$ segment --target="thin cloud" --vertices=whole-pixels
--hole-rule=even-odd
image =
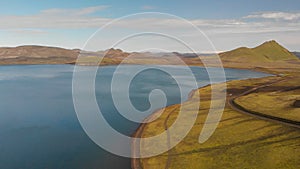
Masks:
[[[24,35],[24,34],[29,35],[35,35],[42,34],[46,34],[49,32],[39,29],[10,29],[12,30],[7,30],[10,32],[15,34],[19,34]]]
[[[299,41],[297,38],[300,33],[300,13],[276,12],[260,12],[236,19],[189,19],[188,21],[195,25],[217,42],[220,41],[220,43],[228,39],[228,43],[223,43],[219,46],[225,45],[219,50],[226,50],[228,44],[237,43],[250,39],[255,36],[255,39],[262,37],[262,39],[279,37],[279,39],[287,44],[292,41],[285,40],[285,35],[290,34],[290,40],[293,39],[293,42]],[[102,17],[97,15],[90,15],[99,11],[107,9],[110,6],[95,6],[76,9],[68,9],[54,8],[40,11],[39,13],[31,15],[0,15],[1,24],[0,25],[0,32],[6,34],[12,33],[28,35],[41,35],[48,31],[50,32],[55,29],[73,30],[88,29],[90,28],[97,29],[113,20],[113,18]],[[152,31],[172,33],[177,32],[180,37],[194,39],[196,33],[186,22],[170,17],[158,17],[158,16],[149,17],[134,17],[130,19],[120,21],[114,25],[114,29],[109,29],[116,32],[108,32],[105,37],[105,40],[109,41],[113,41],[119,38],[119,34],[125,31],[135,30],[136,31],[147,32]],[[63,41],[64,45],[68,46],[70,42]],[[22,40],[26,41],[27,39],[23,38]],[[146,9],[150,9],[148,6]]]
[[[95,16],[91,16],[90,14],[103,10],[110,6],[92,6],[94,7],[89,7],[77,9],[65,9],[55,8],[44,10],[37,14],[33,15],[18,16],[14,15],[8,16],[0,16],[1,23],[0,29],[36,30],[43,29],[70,29],[93,28],[98,28],[113,20],[112,18],[108,18]],[[204,31],[215,33],[237,33],[274,32],[299,31],[300,27],[300,23],[289,21],[292,20],[300,19],[300,13],[268,12],[258,13],[246,16],[239,19],[212,19],[208,20],[202,19],[194,19],[189,21]],[[158,30],[166,29],[170,30],[179,29],[183,29],[187,27],[185,23],[176,19],[168,18],[140,18],[138,17],[118,22],[118,28],[138,29],[151,28]],[[268,18],[269,20],[263,20],[249,21],[248,18]],[[272,19],[277,19],[276,21],[272,21]],[[278,19],[282,19],[283,21],[278,21]]]
[[[107,9],[110,6],[105,5],[101,5],[99,6],[95,6],[83,8],[77,9],[70,9],[54,8],[43,10],[41,12],[42,15],[72,15],[81,16],[90,14]]]
[[[141,7],[141,9],[146,10],[152,10],[157,8],[155,6],[145,5]]]
[[[299,20],[300,18],[300,14],[299,12],[295,13],[285,12],[259,12],[261,13],[257,13],[249,15],[243,18],[247,18],[264,19],[268,19],[283,20],[290,21]]]
[[[99,27],[107,23],[111,19],[92,16],[88,15],[106,9],[110,6],[103,5],[101,6],[95,6],[83,8],[75,9],[52,8],[50,9],[40,11],[38,14],[32,15],[4,15],[0,16],[1,23],[0,29],[40,29],[45,28],[64,29],[91,28]]]

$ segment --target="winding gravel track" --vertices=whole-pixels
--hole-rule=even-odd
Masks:
[[[269,121],[274,122],[292,127],[300,128],[300,122],[279,117],[268,115],[261,113],[248,110],[236,104],[234,100],[239,97],[247,95],[256,91],[259,89],[263,88],[268,87],[276,83],[286,80],[286,79],[281,78],[281,79],[265,84],[255,87],[252,88],[236,96],[234,96],[228,99],[228,103],[231,108],[236,111],[241,113],[255,117],[260,119]],[[148,118],[144,120],[145,124],[144,122],[138,129],[134,135],[134,137],[141,137],[142,134],[147,121],[152,118],[150,117],[156,114],[154,113]],[[132,168],[135,169],[142,169],[142,166],[140,162],[140,159],[133,159],[132,162]],[[175,109],[168,114],[168,115],[164,122],[164,127],[166,131],[168,127],[167,123],[170,116]],[[141,144],[133,141],[132,144],[135,149],[135,150],[132,151],[137,153],[136,148],[140,149],[139,145]],[[165,168],[165,169],[169,168],[170,162],[170,157],[169,155],[166,163]],[[169,132],[167,131],[168,136],[167,139],[168,146],[170,146],[170,141]],[[170,154],[170,150],[169,149],[168,154]]]
[[[235,103],[235,99],[239,97],[247,95],[256,91],[259,89],[267,87],[279,82],[286,80],[284,79],[280,79],[275,81],[256,87],[252,88],[238,95],[231,98],[229,98],[228,103],[232,109],[238,112],[256,117],[260,119],[278,123],[281,124],[293,127],[300,128],[300,122],[292,120],[274,116],[269,115],[253,111],[249,110],[246,109]]]

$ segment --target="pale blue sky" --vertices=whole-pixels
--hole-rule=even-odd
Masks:
[[[267,40],[274,39],[292,51],[296,50],[300,50],[300,41],[298,37],[300,36],[300,0],[253,0],[249,1],[236,0],[218,1],[220,0],[204,1],[195,0],[189,1],[167,0],[164,1],[160,0],[149,1],[143,0],[129,1],[87,0],[63,0],[59,1],[47,0],[10,0],[10,1],[0,1],[0,46],[37,45],[42,45],[57,46],[69,48],[82,48],[89,37],[99,28],[108,22],[116,18],[135,13],[144,12],[158,12],[169,13],[183,18],[191,22],[205,33],[215,46],[217,51],[229,50],[238,46],[254,46]],[[178,22],[170,22],[170,18],[166,18],[159,16],[154,16],[154,18],[133,18],[127,22],[120,23],[118,28],[116,26],[105,34],[97,36],[100,40],[99,45],[91,47],[91,50],[101,50],[107,48],[112,42],[122,38],[124,32],[132,32],[145,29],[142,27],[146,21],[145,27],[151,22],[164,24],[160,30],[171,30],[178,33],[179,32],[190,36],[186,41],[193,41],[193,32],[184,27]],[[125,50],[132,51],[144,48],[151,48],[151,43],[155,43],[158,46],[166,45],[165,41],[156,38],[149,40],[148,46],[138,42],[134,42],[118,46]],[[196,43],[191,46],[203,45],[199,52],[208,52],[212,50],[204,45],[208,42]],[[184,49],[172,47],[170,45],[167,49],[180,51],[184,51]]]

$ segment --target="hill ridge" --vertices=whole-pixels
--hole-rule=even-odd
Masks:
[[[275,40],[271,40],[265,42],[260,45],[253,48],[244,47],[240,47],[230,51],[221,53],[219,54],[223,60],[225,60],[237,62],[245,62],[243,61],[252,62],[268,62],[275,61],[294,60],[298,60],[298,58],[294,54],[290,52],[285,48],[277,42]]]

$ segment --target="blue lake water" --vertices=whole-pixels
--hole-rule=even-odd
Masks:
[[[114,155],[105,151],[90,140],[83,130],[79,123],[75,113],[72,99],[72,78],[74,65],[15,65],[13,66],[0,66],[0,169],[57,169],[61,168],[66,169],[123,168],[130,168],[130,159]],[[149,92],[154,89],[161,89],[166,93],[167,97],[168,105],[181,102],[179,95],[179,89],[174,79],[167,74],[159,70],[149,69],[138,74],[131,83],[130,88],[130,98],[133,105],[140,110],[146,110],[150,105],[148,100]],[[120,115],[113,104],[110,94],[110,85],[112,76],[116,67],[114,66],[105,66],[98,72],[96,80],[96,95],[98,104],[106,119],[116,130],[127,135],[132,135],[139,125],[124,118]],[[268,74],[243,70],[229,69],[225,69],[227,80],[240,79],[268,76]],[[191,67],[199,87],[209,84],[209,79],[205,68],[197,67]],[[186,98],[189,92],[193,89],[187,81],[183,88]],[[127,65],[125,75],[133,72],[137,66]],[[166,69],[178,69],[178,77],[184,80],[184,76],[180,76],[180,71],[179,67],[170,66]],[[123,92],[128,92],[120,90],[118,93],[121,97]],[[210,68],[213,70],[218,70],[218,68]]]

